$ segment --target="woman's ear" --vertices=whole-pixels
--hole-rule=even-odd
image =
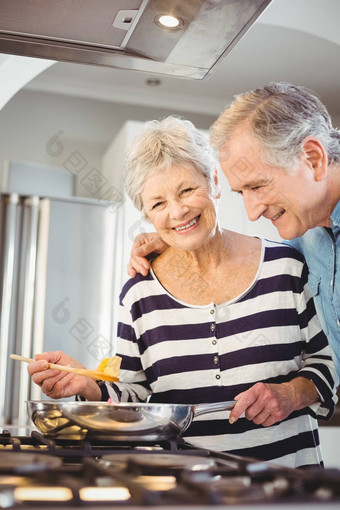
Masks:
[[[303,142],[302,149],[306,159],[307,164],[308,163],[314,174],[314,180],[318,182],[323,180],[327,176],[328,166],[328,158],[327,153],[321,141],[316,138],[312,137],[307,137]]]
[[[219,186],[219,182],[218,171],[216,167],[214,175],[215,191],[214,198],[218,199],[219,198],[221,197],[221,191]]]

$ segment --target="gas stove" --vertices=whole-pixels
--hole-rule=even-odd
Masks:
[[[156,443],[124,444],[94,438],[78,441],[67,439],[51,439],[34,430],[27,435],[16,435],[5,429],[0,433],[0,508],[37,508],[64,507],[68,508],[85,507],[89,510],[100,507],[116,509],[160,507],[164,510],[168,508],[222,508],[239,507],[252,509],[275,506],[294,508],[298,506],[308,508],[340,508],[340,470],[294,470],[263,462],[228,454],[196,448],[181,439]]]

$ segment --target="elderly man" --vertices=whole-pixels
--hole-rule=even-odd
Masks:
[[[325,107],[314,94],[303,88],[284,83],[272,83],[267,87],[237,96],[229,107],[220,115],[211,128],[211,144],[219,153],[221,167],[234,191],[242,194],[249,219],[254,221],[263,216],[273,223],[281,236],[303,253],[309,267],[309,284],[312,291],[320,320],[334,353],[334,362],[340,375],[340,132],[332,127],[330,117]],[[128,270],[131,277],[136,271],[145,272],[149,264],[141,258],[151,251],[164,249],[156,239],[152,244],[142,245],[147,237],[142,235],[135,244]]]

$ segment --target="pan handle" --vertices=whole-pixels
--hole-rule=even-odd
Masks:
[[[197,404],[195,407],[194,416],[196,417],[201,415],[210,413],[218,411],[224,411],[231,410],[234,406],[236,403],[236,401],[226,401],[224,402],[209,403],[203,404]]]

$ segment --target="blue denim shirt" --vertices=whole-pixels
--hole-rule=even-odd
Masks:
[[[330,217],[330,228],[319,227],[309,230],[302,236],[288,242],[303,254],[309,268],[309,285],[314,297],[315,304],[318,316],[322,327],[328,338],[329,343],[333,350],[334,354],[334,362],[338,373],[340,376],[340,200],[337,204]]]

